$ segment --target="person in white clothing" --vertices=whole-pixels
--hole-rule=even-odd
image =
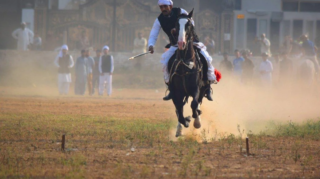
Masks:
[[[268,60],[268,56],[270,56],[266,53],[262,53],[262,57],[263,61],[261,62],[259,70],[262,84],[266,86],[271,86],[272,84],[272,78],[273,66],[271,62],[271,61]]]
[[[59,68],[58,73],[58,86],[60,95],[67,94],[68,94],[70,86],[71,81],[71,77],[70,68],[72,68],[74,66],[74,62],[72,56],[67,53],[68,51],[68,47],[67,45],[63,45],[61,48],[59,53],[54,62],[55,65]]]
[[[21,27],[12,32],[12,34],[13,38],[17,39],[17,50],[27,51],[28,49],[28,47],[33,41],[34,34],[30,29],[26,28],[26,24],[23,22],[22,24],[21,22]]]
[[[138,35],[139,36],[135,38],[134,43],[134,48],[133,53],[136,54],[146,53],[147,40],[144,38],[141,32],[139,32]],[[140,57],[142,58],[135,59],[136,62],[135,67],[138,69],[136,70],[140,70],[143,63],[144,63],[145,59],[144,57]]]
[[[159,33],[162,28],[169,38],[171,47],[163,54],[161,58],[161,62],[163,66],[164,79],[166,84],[168,85],[170,77],[167,68],[168,63],[169,59],[173,56],[178,48],[173,36],[171,32],[175,27],[177,21],[180,14],[189,15],[184,9],[180,8],[173,8],[173,4],[172,0],[158,0],[158,4],[162,13],[159,16],[155,21],[151,30],[148,42],[149,51],[154,54],[154,47],[156,43]],[[208,82],[205,83],[209,86],[206,88],[210,89],[210,84],[216,81],[215,70],[211,63],[212,62],[212,58],[207,51],[205,45],[199,41],[197,35],[194,40],[194,44],[199,50],[200,48],[200,52],[204,57],[207,61],[208,67]],[[212,102],[211,91],[207,89],[206,96]],[[172,99],[171,92],[162,100],[168,100]]]
[[[271,44],[269,40],[267,39],[265,34],[262,34],[261,37],[260,41],[261,49],[260,48],[261,52],[262,53],[266,53],[270,56],[271,55],[270,48]]]
[[[99,94],[101,97],[104,93],[105,88],[107,87],[107,93],[109,97],[112,93],[112,77],[114,69],[114,63],[113,56],[108,54],[109,50],[109,48],[108,46],[104,46],[102,50],[103,52],[103,56],[100,57],[99,62],[100,81],[99,82]]]

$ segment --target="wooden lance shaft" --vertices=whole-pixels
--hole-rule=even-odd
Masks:
[[[247,136],[246,141],[246,148],[247,156],[251,155],[250,154],[249,149],[249,138]]]

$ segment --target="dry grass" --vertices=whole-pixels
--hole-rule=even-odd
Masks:
[[[172,104],[160,101],[161,94],[154,94],[154,90],[146,90],[143,94],[137,93],[137,98],[124,97],[125,100],[116,95],[110,99],[94,97],[90,98],[66,97],[0,97],[0,178],[145,178],[254,178],[320,178],[320,147],[318,139],[314,137],[319,134],[319,124],[310,122],[302,126],[294,123],[275,127],[271,127],[265,133],[255,134],[243,131],[239,125],[239,132],[234,134],[226,133],[217,133],[212,137],[204,127],[198,134],[200,136],[187,135],[175,141],[171,140],[170,131],[176,123]],[[250,139],[251,155],[246,157],[243,137],[248,134]],[[306,125],[313,129],[313,133],[307,133],[303,135],[285,135],[280,131],[295,131],[301,134],[306,130]],[[66,134],[66,152],[60,151],[62,134]],[[129,91],[123,90],[119,96],[124,96]],[[271,130],[278,135],[268,135]],[[203,142],[197,142],[197,138],[201,138]],[[293,130],[292,125],[294,125],[297,130]],[[130,90],[132,95],[135,91]]]

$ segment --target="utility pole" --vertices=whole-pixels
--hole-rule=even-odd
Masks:
[[[116,11],[117,7],[116,0],[114,0],[113,3],[113,16],[112,31],[112,49],[110,50],[114,51],[117,49],[115,49],[116,47],[116,43],[115,45],[116,41],[115,43],[116,39],[115,41],[116,37],[116,24],[117,26],[116,17]]]

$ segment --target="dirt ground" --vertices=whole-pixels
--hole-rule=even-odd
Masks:
[[[164,94],[165,89],[115,89],[112,97],[84,96],[58,96],[55,89],[40,87],[19,88],[3,87],[0,90],[0,178],[154,178],[320,178],[320,148],[319,141],[307,138],[263,136],[250,134],[265,128],[268,121],[279,119],[283,122],[292,120],[297,122],[318,117],[318,101],[311,96],[284,102],[281,98],[285,98],[283,94],[261,97],[262,101],[257,100],[257,95],[245,96],[247,89],[238,89],[238,93],[233,93],[233,88],[217,89],[214,95],[215,101],[211,103],[205,102],[203,106],[203,127],[199,130],[192,129],[184,130],[184,137],[178,139],[174,137],[176,121],[173,104],[161,100]],[[60,151],[62,134],[66,134],[66,152]],[[250,140],[250,155],[246,156],[245,139],[248,135]],[[292,112],[298,106],[301,111]],[[313,104],[304,108],[302,104]],[[287,105],[298,101],[297,105]],[[190,110],[185,111],[190,114]]]

